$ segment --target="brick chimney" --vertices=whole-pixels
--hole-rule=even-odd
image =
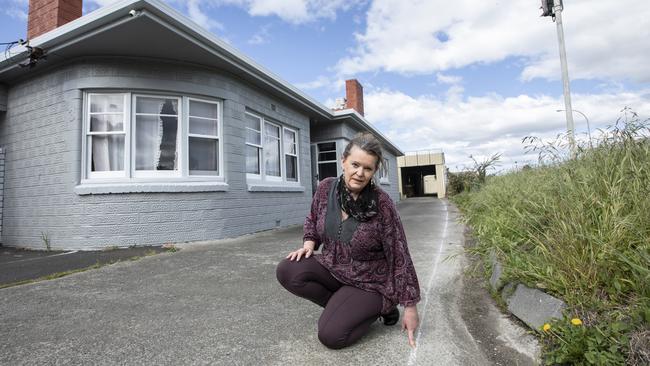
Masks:
[[[346,80],[346,101],[345,108],[350,108],[354,109],[363,116],[364,114],[363,89],[362,85],[355,79]]]
[[[58,27],[82,16],[82,0],[29,0],[29,6],[28,23],[27,38],[32,39],[42,34],[50,31]]]

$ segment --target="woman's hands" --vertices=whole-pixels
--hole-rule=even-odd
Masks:
[[[411,347],[416,347],[415,338],[415,330],[417,329],[419,322],[419,318],[416,305],[405,307],[404,314],[402,318],[402,329],[407,331],[408,335],[409,343]]]
[[[286,258],[292,261],[294,260],[299,261],[304,255],[304,258],[308,258],[313,254],[315,246],[315,242],[311,241],[305,241],[303,245],[303,248],[301,248],[295,251],[289,253]]]

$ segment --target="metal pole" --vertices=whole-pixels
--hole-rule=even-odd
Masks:
[[[592,141],[591,133],[590,129],[590,125],[588,117],[582,112],[574,109],[573,112],[576,112],[580,114],[585,118],[587,126],[588,133],[589,143],[590,148],[593,148]],[[557,112],[561,112],[566,111],[563,109],[558,109]]]
[[[588,133],[589,143],[590,148],[593,148],[589,121],[588,117],[582,112],[578,110],[572,110],[582,115],[585,119],[587,124]]]
[[[567,59],[565,47],[564,36],[562,21],[562,6],[560,0],[554,0],[554,11],[557,29],[561,66],[566,116],[568,136],[569,136],[569,141],[572,157],[576,156],[574,124],[571,104],[570,87],[570,83],[568,73]]]

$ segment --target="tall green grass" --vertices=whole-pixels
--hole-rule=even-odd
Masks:
[[[478,239],[479,245],[473,250],[486,256],[493,249],[504,264],[506,279],[539,288],[564,300],[569,306],[569,315],[583,319],[586,328],[605,329],[613,324],[629,324],[623,339],[604,343],[603,348],[611,347],[612,351],[628,350],[629,337],[645,332],[646,342],[650,341],[650,329],[648,325],[650,314],[650,146],[647,123],[633,119],[627,122],[621,121],[612,128],[604,131],[594,149],[580,148],[577,158],[564,160],[553,154],[560,149],[541,146],[537,150],[541,157],[552,157],[539,167],[490,178],[480,190],[462,194],[455,198]],[[586,356],[578,360],[554,358],[570,362],[590,364]],[[551,343],[550,350],[559,348]],[[614,362],[603,356],[607,363]],[[593,334],[605,334],[602,330]]]

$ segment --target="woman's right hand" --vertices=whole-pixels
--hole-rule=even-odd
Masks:
[[[294,260],[299,261],[304,255],[304,258],[308,258],[312,255],[314,251],[315,243],[310,241],[308,241],[304,243],[303,248],[301,248],[295,251],[289,253],[286,258],[292,261]]]

